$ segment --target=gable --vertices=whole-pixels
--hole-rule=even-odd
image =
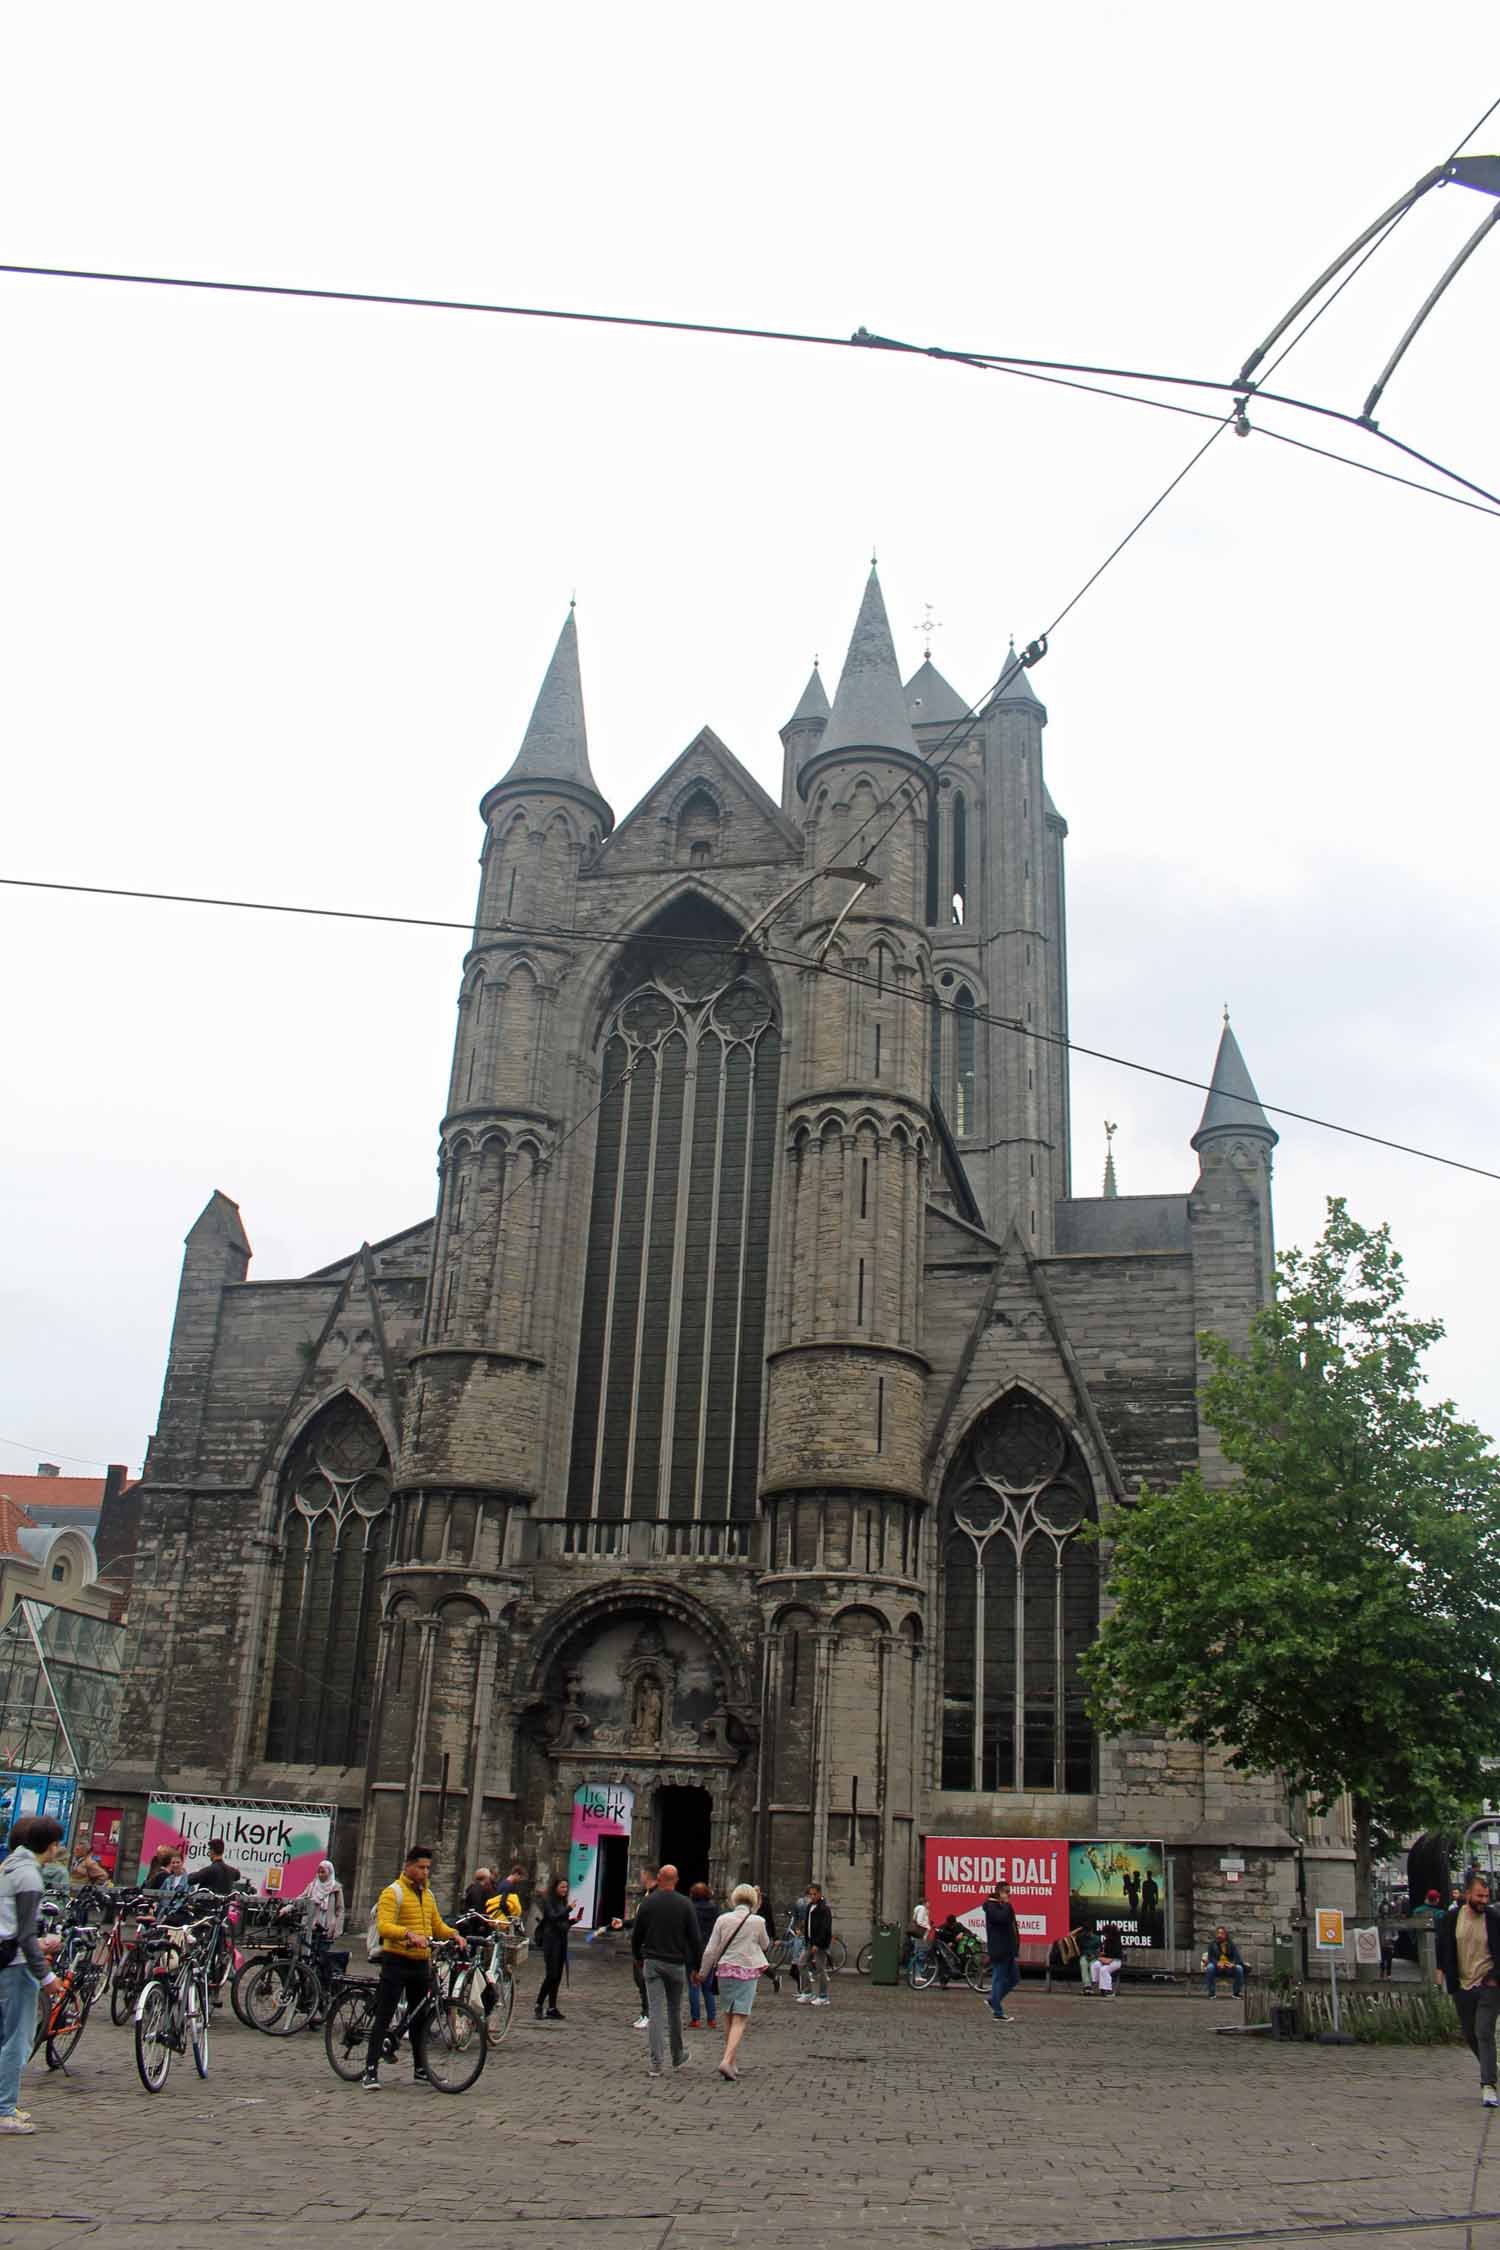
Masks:
[[[600,848],[587,871],[588,875],[774,861],[801,861],[803,846],[801,834],[743,765],[709,729],[704,729],[643,797]]]

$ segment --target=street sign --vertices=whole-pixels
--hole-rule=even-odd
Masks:
[[[1221,1857],[1219,1864],[1221,1871],[1227,1875],[1236,1876],[1243,1875],[1246,1871],[1246,1862],[1243,1857],[1235,1855]]]
[[[1355,1961],[1361,1966],[1379,1966],[1381,1959],[1380,1931],[1377,1926],[1361,1926],[1353,1931]]]
[[[1330,1908],[1317,1908],[1316,1913],[1315,1938],[1315,1949],[1322,1952],[1343,1952],[1345,1945],[1344,1916],[1342,1910]]]

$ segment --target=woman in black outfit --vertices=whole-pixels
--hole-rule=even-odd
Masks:
[[[581,1918],[582,1908],[574,1909],[569,1906],[569,1886],[566,1878],[559,1878],[540,1901],[536,1936],[544,1961],[544,1975],[535,2008],[536,2019],[565,2020],[555,2003],[566,1970],[569,1929]]]

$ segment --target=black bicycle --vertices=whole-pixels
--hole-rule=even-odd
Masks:
[[[987,1990],[991,1971],[978,1940],[967,1932],[954,1942],[942,1936],[935,1936],[926,1948],[914,1952],[907,1971],[909,1986],[916,1991],[926,1990],[937,1980],[944,1984],[964,1982],[975,1992]]]
[[[156,2093],[166,2084],[173,2056],[190,2050],[198,2077],[207,2079],[209,2063],[209,2028],[215,1973],[222,1963],[230,1901],[213,1893],[193,1894],[201,1910],[197,1920],[154,1928],[144,1940],[148,1977],[134,2013],[136,2069],[147,2092]]]
[[[423,2063],[433,2087],[446,2094],[459,2094],[471,2088],[485,2067],[488,2051],[483,2013],[467,2002],[442,1991],[445,1972],[458,1953],[455,1947],[440,1945],[433,1948],[434,1990],[420,2001]],[[340,2078],[352,2084],[362,2077],[373,2029],[378,1985],[375,1979],[338,1979],[324,2028],[325,2046],[330,2065]],[[402,2039],[411,2035],[413,2013],[404,1994],[383,2042],[383,2060],[395,2061]]]

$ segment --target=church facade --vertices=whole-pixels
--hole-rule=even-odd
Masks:
[[[140,1489],[134,1656],[114,1770],[94,1790],[138,1817],[150,1795],[221,1794],[338,1806],[335,1856],[361,1904],[419,1834],[450,1872],[519,1855],[541,1877],[587,1859],[590,1912],[616,1907],[628,1864],[671,1857],[724,1890],[748,1875],[782,1902],[821,1879],[847,1939],[911,1910],[928,1837],[1161,1839],[1177,1945],[1227,1920],[1254,1940],[1293,1910],[1299,1857],[1285,1793],[1184,1742],[1095,1739],[1077,1668],[1107,1598],[1098,1548],[1078,1533],[1140,1482],[1229,1473],[1197,1411],[1200,1331],[1240,1338],[1272,1283],[1271,1131],[1227,1023],[1179,1194],[1077,1197],[1070,1182],[1064,826],[1043,777],[1044,711],[1020,662],[977,716],[928,661],[903,685],[873,571],[831,707],[816,671],[786,728],[779,804],[704,730],[618,825],[592,777],[571,612],[516,759],[486,796],[478,911],[462,978],[434,1217],[308,1276],[254,1280],[238,1207],[216,1194],[188,1235],[161,1410]]]

